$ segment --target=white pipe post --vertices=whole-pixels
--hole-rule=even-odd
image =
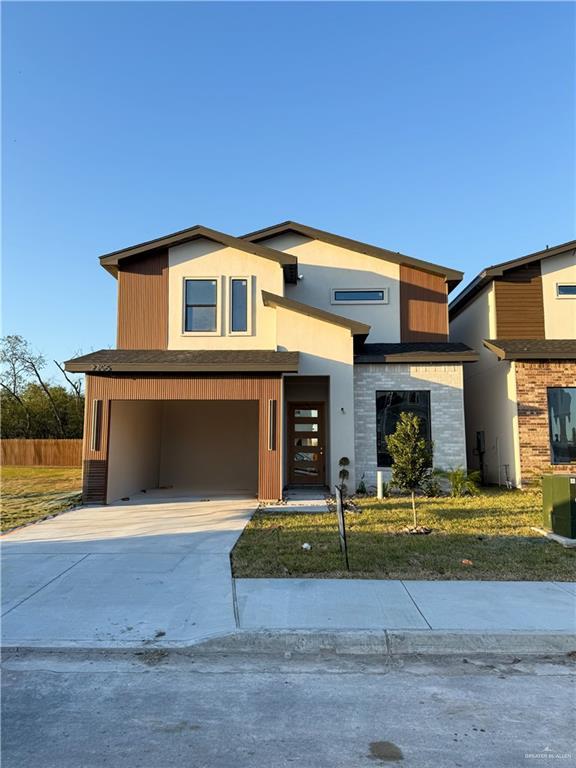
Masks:
[[[377,497],[380,501],[383,497],[383,474],[382,470],[377,470],[376,478],[377,480]]]

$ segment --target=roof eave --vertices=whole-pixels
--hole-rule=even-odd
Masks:
[[[226,234],[200,225],[174,233],[100,256],[100,264],[109,271],[109,267],[117,267],[119,261],[132,257],[139,257],[151,252],[184,244],[199,239],[207,239],[229,247],[235,247],[239,249],[277,262],[282,266],[293,265],[297,264],[297,258],[292,254],[279,251]]]
[[[469,352],[465,353],[424,353],[420,354],[414,353],[402,353],[382,355],[364,355],[360,354],[354,359],[355,364],[386,363],[436,363],[440,362],[445,363],[477,362],[479,359],[479,354],[474,352]]]
[[[483,340],[483,346],[487,349],[495,354],[500,361],[505,360],[510,362],[528,360],[572,360],[576,359],[576,352],[572,353],[560,351],[508,351],[488,340]]]
[[[259,364],[255,363],[235,363],[229,364],[221,363],[213,364],[201,363],[197,364],[151,363],[76,363],[68,360],[64,365],[66,371],[72,373],[87,373],[93,375],[105,375],[109,373],[232,373],[259,372],[298,372],[298,364],[276,363]]]
[[[261,293],[264,305],[267,306],[278,307],[297,312],[315,319],[348,329],[353,336],[367,337],[371,329],[370,325],[357,321],[352,320],[336,314],[281,296],[263,290]]]
[[[463,280],[463,272],[428,262],[393,251],[311,227],[292,221],[288,221],[243,235],[242,239],[252,242],[268,238],[287,231],[294,231],[312,239],[318,239],[378,258],[388,259],[395,263],[402,263],[424,271],[444,277],[448,286],[449,293]]]

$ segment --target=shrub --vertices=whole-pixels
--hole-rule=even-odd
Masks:
[[[476,471],[468,472],[460,466],[443,473],[450,483],[450,495],[453,497],[462,497],[468,495],[474,495],[478,493],[478,484],[480,480],[480,472]]]

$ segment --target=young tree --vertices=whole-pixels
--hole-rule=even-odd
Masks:
[[[418,527],[418,519],[415,500],[415,494],[429,474],[432,461],[431,449],[421,432],[421,419],[412,413],[401,413],[395,432],[386,438],[387,447],[392,460],[392,484],[411,493],[414,527]]]

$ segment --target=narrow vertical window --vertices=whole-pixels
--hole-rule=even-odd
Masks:
[[[248,333],[248,280],[245,278],[232,278],[230,282],[230,297],[231,301],[230,314],[230,330],[234,333]]]
[[[102,400],[96,399],[92,403],[92,425],[91,446],[91,450],[96,451],[100,450],[101,437],[102,407]]]
[[[268,441],[268,450],[272,451],[276,450],[277,409],[277,400],[269,400],[269,419],[268,424],[269,428]]]

